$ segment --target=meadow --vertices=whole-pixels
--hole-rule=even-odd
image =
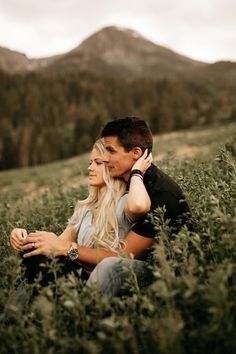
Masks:
[[[100,296],[95,290],[87,288],[82,282],[79,275],[72,275],[62,278],[56,277],[57,261],[53,258],[48,270],[54,274],[54,280],[48,287],[41,287],[39,281],[27,288],[29,292],[38,290],[31,302],[22,307],[16,305],[12,299],[15,291],[23,276],[21,260],[9,247],[9,232],[14,227],[24,227],[30,230],[49,230],[59,234],[65,227],[67,220],[72,213],[76,200],[86,196],[86,173],[88,154],[41,166],[0,172],[1,203],[0,208],[0,257],[1,261],[0,274],[0,353],[60,354],[83,353],[90,354],[111,353],[137,353],[186,354],[191,353],[232,354],[236,352],[236,149],[236,123],[228,124],[182,131],[156,136],[154,140],[154,159],[157,165],[175,179],[183,189],[191,208],[194,227],[194,232],[184,228],[176,235],[170,235],[168,224],[163,221],[163,211],[157,210],[152,219],[157,231],[156,240],[153,250],[153,257],[149,264],[153,274],[153,281],[143,289],[138,286],[135,276],[126,286],[129,291],[121,297],[108,298]]]

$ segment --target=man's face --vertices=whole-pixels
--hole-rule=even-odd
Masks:
[[[107,165],[111,176],[114,177],[122,177],[127,181],[129,177],[131,169],[135,161],[132,150],[129,152],[126,151],[123,146],[121,146],[116,136],[113,136],[109,137],[105,137],[104,140],[106,150],[105,154],[104,152],[103,161],[108,164]]]

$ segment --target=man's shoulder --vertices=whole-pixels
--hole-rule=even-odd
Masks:
[[[148,170],[145,175],[144,182],[147,189],[149,191],[153,194],[161,192],[162,194],[169,193],[170,193],[179,198],[183,195],[182,191],[180,187],[173,178],[168,175],[159,168],[153,164],[152,164],[150,168]]]
[[[169,179],[173,181],[174,180],[163,171],[160,168],[153,164],[151,164],[151,165],[145,174],[145,180],[147,181],[151,181],[152,183],[156,183],[161,181],[164,180]]]

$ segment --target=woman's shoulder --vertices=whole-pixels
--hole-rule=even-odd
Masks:
[[[128,195],[128,193],[126,192],[123,194],[122,194],[118,200],[117,207],[124,206],[125,203],[127,199]]]

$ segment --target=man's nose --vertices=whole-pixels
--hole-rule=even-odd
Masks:
[[[109,153],[108,152],[104,152],[103,157],[102,155],[102,159],[104,163],[108,163],[109,161]]]

